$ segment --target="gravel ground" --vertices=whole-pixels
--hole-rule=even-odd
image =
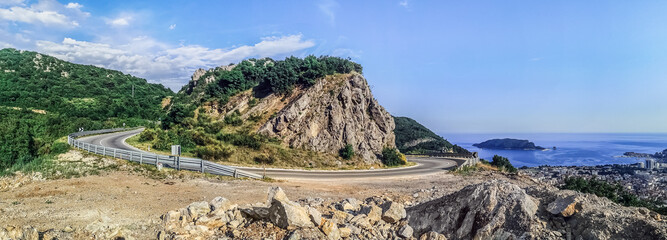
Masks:
[[[522,177],[516,179],[500,174],[486,172],[470,176],[462,176],[444,172],[419,177],[364,180],[353,179],[337,180],[312,180],[268,181],[224,179],[214,179],[200,174],[169,171],[159,178],[145,171],[137,171],[135,166],[117,162],[121,166],[95,175],[68,179],[27,181],[14,187],[7,188],[0,192],[0,226],[16,226],[31,225],[41,231],[52,229],[83,229],[94,231],[104,227],[119,227],[132,231],[137,238],[154,238],[159,217],[170,210],[181,208],[195,201],[208,201],[217,196],[222,196],[238,204],[248,204],[266,201],[267,189],[272,186],[281,186],[293,200],[315,197],[336,201],[350,197],[361,199],[373,196],[385,196],[404,203],[408,206],[457,191],[467,185],[491,179],[503,178],[521,184],[528,184],[529,180]],[[106,163],[110,159],[99,159]],[[3,181],[13,181],[9,178]]]

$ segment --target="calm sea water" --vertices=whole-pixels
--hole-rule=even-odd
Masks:
[[[629,164],[642,161],[644,159],[616,157],[628,152],[655,153],[667,148],[667,134],[566,134],[561,133],[557,134],[440,134],[448,140],[471,151],[477,151],[481,157],[490,161],[494,154],[500,155],[508,158],[513,165],[518,167],[525,166],[531,167],[542,165],[580,166],[612,164]],[[545,151],[503,150],[480,149],[472,146],[472,144],[482,142],[494,138],[508,138],[525,139],[533,142],[537,145],[550,149]],[[550,150],[555,146],[557,150]]]

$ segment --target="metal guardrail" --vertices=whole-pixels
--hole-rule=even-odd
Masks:
[[[181,170],[187,170],[226,176],[232,176],[236,178],[244,177],[249,178],[261,179],[262,176],[237,169],[233,167],[227,166],[196,158],[177,157],[157,154],[151,154],[142,152],[119,149],[83,142],[75,139],[82,136],[109,133],[129,130],[125,128],[116,128],[114,129],[108,129],[78,132],[68,135],[68,144],[74,147],[91,153],[136,162],[140,164],[148,164],[157,166],[160,164],[165,167]]]

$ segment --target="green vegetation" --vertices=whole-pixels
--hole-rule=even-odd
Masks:
[[[395,148],[384,147],[382,151],[382,159],[383,163],[387,166],[394,166],[403,165],[407,164],[407,160],[406,157]]]
[[[351,159],[354,155],[354,150],[352,145],[350,144],[346,144],[345,147],[341,148],[339,152],[339,156],[347,160]]]
[[[285,146],[280,139],[271,138],[255,133],[261,123],[275,113],[271,112],[260,112],[245,116],[247,109],[224,113],[224,117],[208,115],[209,111],[208,107],[222,106],[238,94],[251,94],[247,100],[248,107],[256,106],[269,94],[274,93],[287,97],[296,87],[309,87],[319,79],[331,75],[356,72],[361,73],[363,67],[347,59],[325,56],[319,57],[309,56],[303,59],[292,57],[277,61],[268,58],[245,60],[233,67],[227,66],[208,71],[199,77],[201,82],[192,81],[181,89],[173,99],[160,128],[149,129],[137,139],[137,146],[148,147],[158,151],[165,151],[173,144],[181,144],[183,154],[209,160],[222,161],[247,165],[270,164],[275,166],[316,168],[345,167],[358,162],[351,147],[342,160],[335,155],[315,152],[304,149]],[[209,83],[204,85],[204,80]]]
[[[585,193],[591,193],[601,197],[607,198],[614,202],[618,203],[625,206],[640,207],[645,207],[663,215],[667,215],[667,207],[656,201],[643,200],[639,198],[634,194],[627,191],[620,184],[610,184],[605,181],[596,179],[595,178],[589,179],[577,177],[566,178],[564,184],[560,189],[565,189],[574,190]]]
[[[281,61],[275,61],[269,58],[259,59],[251,59],[243,61],[231,69],[221,67],[205,73],[198,79],[206,79],[213,78],[212,82],[206,85],[198,85],[194,82],[190,82],[181,89],[174,99],[172,107],[163,123],[163,128],[167,129],[174,125],[183,124],[184,119],[193,116],[193,111],[201,104],[205,102],[216,102],[221,105],[227,103],[229,98],[241,92],[252,88],[257,95],[265,95],[272,92],[280,94],[290,93],[297,86],[309,86],[315,83],[321,77],[338,73],[362,72],[362,66],[347,59],[327,56],[316,57],[311,55],[303,59],[293,57],[289,57]],[[256,100],[251,99],[249,103],[255,106]],[[240,126],[238,119],[230,119],[235,123]]]
[[[0,120],[0,175],[5,175],[18,170],[36,171],[46,167],[54,155],[65,152],[70,148],[62,138],[82,127],[87,130],[122,127],[124,122],[128,127],[153,124],[145,119],[156,120],[162,115],[160,105],[163,98],[173,93],[161,85],[149,84],[145,80],[126,75],[116,71],[90,66],[69,63],[52,57],[33,52],[4,49],[0,51]],[[132,85],[135,89],[135,97],[132,97]]]
[[[517,169],[511,164],[507,158],[498,155],[494,155],[491,162],[490,161],[490,165],[498,167],[500,171],[506,171],[512,173],[516,173],[517,171]]]
[[[409,117],[394,117],[394,120],[396,127],[394,131],[396,138],[395,143],[399,150],[404,153],[409,154],[448,153],[469,153],[467,150],[457,145],[452,144],[443,138],[437,135],[427,128]],[[431,141],[428,141],[417,143],[420,139],[428,139]]]
[[[160,106],[162,99],[173,94],[170,90],[159,84],[149,84],[146,80],[128,75],[121,72],[88,65],[74,64],[34,52],[11,49],[1,49],[0,55],[0,106],[40,109],[49,112],[54,112],[71,117],[82,117],[94,120],[105,120],[109,118],[135,118],[156,120],[163,115]],[[134,97],[131,95],[134,86]]]

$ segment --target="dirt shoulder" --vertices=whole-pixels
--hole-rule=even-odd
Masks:
[[[336,201],[350,197],[361,199],[373,196],[386,196],[403,202],[408,205],[442,196],[458,190],[470,184],[496,178],[507,179],[523,185],[531,183],[524,179],[511,179],[504,175],[490,173],[471,176],[462,176],[449,173],[433,174],[422,177],[363,180],[351,180],[311,181],[296,180],[272,182],[219,178],[193,173],[171,171],[156,173],[113,159],[105,159],[88,156],[88,162],[99,161],[119,165],[93,175],[81,174],[74,178],[24,180],[22,184],[5,188],[0,193],[0,221],[5,226],[16,226],[31,225],[39,231],[71,229],[84,229],[92,232],[115,228],[125,229],[132,232],[133,236],[139,239],[154,238],[159,217],[167,211],[184,207],[195,201],[208,201],[217,196],[222,196],[237,204],[248,204],[265,201],[268,187],[280,186],[294,199],[317,197],[327,200]],[[76,158],[76,153],[69,152],[68,158]],[[24,176],[14,176],[4,181],[14,178],[27,178]]]

